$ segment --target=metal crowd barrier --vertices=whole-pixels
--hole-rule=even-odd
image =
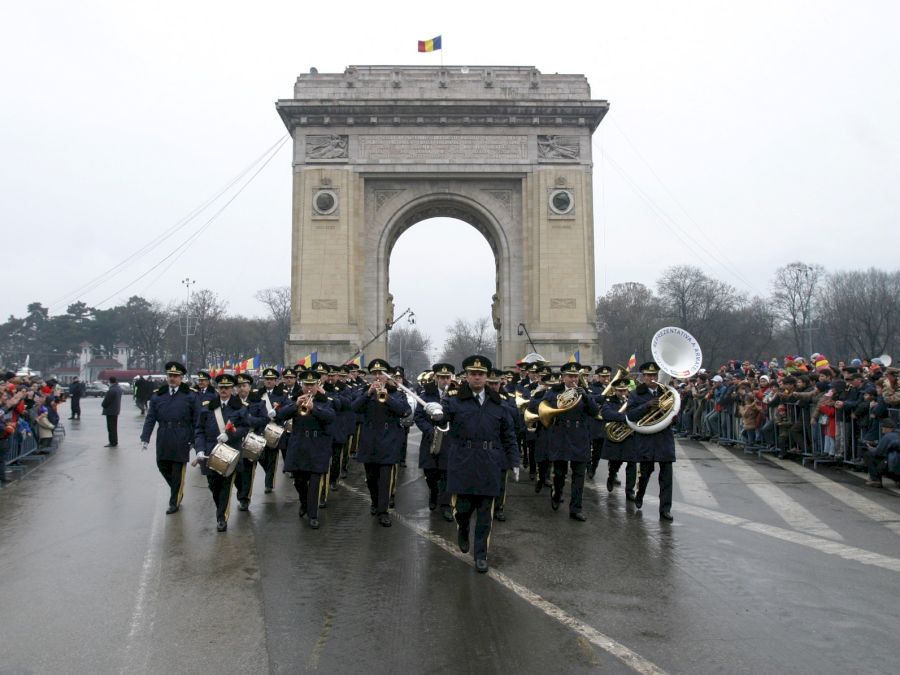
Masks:
[[[819,424],[819,416],[808,403],[790,402],[783,404],[783,413],[779,412],[779,405],[767,406],[764,422],[754,430],[745,430],[737,401],[732,401],[721,406],[721,410],[715,411],[715,401],[686,397],[675,429],[681,437],[711,441],[724,446],[741,446],[745,453],[755,453],[760,457],[764,452],[798,454],[803,464],[812,462],[814,468],[821,464],[844,464],[860,470],[864,467],[864,454],[868,447],[866,442],[877,443],[881,436],[880,424],[876,421],[867,427],[860,424],[860,419],[846,418],[838,411],[833,455],[826,453],[826,435],[824,425]],[[886,413],[900,426],[900,408],[889,408]]]
[[[65,426],[60,421],[54,430],[52,440],[49,446],[39,447],[38,439],[33,432],[25,434],[17,431],[13,436],[9,438],[9,447],[6,453],[6,463],[8,468],[16,468],[10,465],[22,462],[40,451],[45,451],[58,449],[66,434]]]

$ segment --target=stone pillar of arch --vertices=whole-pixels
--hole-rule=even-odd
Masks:
[[[291,363],[311,352],[331,363],[343,363],[390,320],[388,272],[391,252],[400,234],[419,221],[436,217],[458,218],[481,231],[494,252],[497,278],[498,365],[508,366],[533,349],[517,326],[525,324],[538,352],[552,362],[561,362],[578,349],[584,363],[599,361],[595,312],[591,137],[608,109],[608,102],[591,100],[589,85],[582,75],[544,75],[532,67],[467,67],[351,66],[342,74],[312,73],[298,77],[293,99],[277,101],[277,109],[293,138],[294,150],[291,330],[284,357]],[[367,359],[387,354],[386,335],[365,349]]]

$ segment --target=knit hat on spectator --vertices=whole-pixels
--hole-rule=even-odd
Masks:
[[[859,358],[855,358],[851,361],[850,365],[854,367],[858,367],[862,365],[862,363],[860,359]]]

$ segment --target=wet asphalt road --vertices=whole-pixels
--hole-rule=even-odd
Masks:
[[[550,509],[548,491],[536,496],[528,480],[510,487],[506,523],[495,523],[489,555],[492,573],[481,576],[455,547],[455,528],[427,509],[427,490],[415,463],[417,440],[410,442],[409,468],[401,472],[394,527],[383,529],[370,515],[360,466],[321,513],[322,529],[314,532],[298,517],[296,492],[280,473],[274,494],[264,495],[258,474],[250,513],[232,512],[227,533],[216,534],[213,502],[199,470],[190,471],[181,512],[166,517],[167,494],[150,449],[142,454],[137,439],[142,420],[128,404],[120,421],[120,448],[104,450],[105,430],[97,400],[87,400],[81,422],[68,422],[68,435],[59,454],[0,495],[0,673],[221,672],[434,673],[453,672],[894,673],[900,591],[900,497],[894,492],[865,489],[860,478],[827,468],[816,473],[789,464],[698,443],[682,443],[675,469],[675,523],[658,521],[655,476],[642,512],[625,502],[621,487],[609,495],[600,481],[586,491],[584,524]]]

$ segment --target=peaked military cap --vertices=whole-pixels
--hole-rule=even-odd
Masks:
[[[246,383],[252,385],[253,383],[253,377],[250,375],[245,373],[241,373],[236,376],[236,380],[238,384]]]
[[[386,372],[390,370],[390,366],[388,362],[383,359],[377,358],[371,360],[368,365],[368,369],[370,373],[381,372]]]
[[[580,363],[576,362],[567,362],[560,367],[560,374],[581,374],[581,367]]]
[[[487,378],[487,382],[494,383],[499,382],[502,376],[502,372],[498,370],[494,369],[489,371]]]
[[[539,366],[538,370],[541,374],[545,374],[552,373],[552,367],[549,365],[543,365]]]
[[[594,371],[595,374],[602,375],[612,375],[612,367],[605,365],[598,365]]]
[[[262,375],[264,379],[267,378],[277,379],[279,377],[279,373],[277,369],[273,368],[267,368],[263,370]]]
[[[404,376],[405,374],[405,369],[401,366],[397,366],[393,368],[394,372],[395,375]]]
[[[442,375],[451,376],[455,374],[455,368],[452,364],[446,363],[437,363],[432,366],[432,370],[435,375]]]
[[[627,378],[619,378],[612,383],[613,389],[621,390],[625,390],[629,389],[631,381]]]
[[[215,380],[219,388],[229,387],[233,387],[236,383],[235,377],[230,374],[224,373],[216,376]]]
[[[462,368],[467,371],[484,372],[486,373],[490,371],[492,367],[491,361],[486,357],[479,355],[473,355],[464,359],[462,363]]]
[[[209,372],[205,370],[198,370],[197,375],[198,379],[202,379],[209,380],[211,379],[211,376]]]
[[[526,365],[526,371],[529,372],[536,373],[540,372],[541,366],[540,362],[533,362]]]
[[[297,377],[297,370],[293,367],[289,366],[284,369],[282,373],[282,377]]]
[[[649,361],[642,364],[639,368],[640,372],[647,375],[655,375],[659,373],[660,369],[657,363],[653,361]]]
[[[303,371],[299,374],[299,379],[301,383],[308,384],[317,384],[320,379],[320,373],[311,368]]]
[[[331,372],[331,368],[326,362],[319,361],[313,364],[309,370],[312,370],[320,376],[329,374]]]
[[[552,371],[548,369],[546,372],[542,373],[541,382],[550,385],[559,384],[559,374]]]
[[[353,367],[348,364],[343,364],[345,365],[342,365],[337,369],[339,373],[344,374],[349,374],[352,372],[352,368]]]
[[[177,375],[185,375],[187,371],[186,367],[182,364],[176,361],[170,361],[165,364],[165,370],[166,374]]]

